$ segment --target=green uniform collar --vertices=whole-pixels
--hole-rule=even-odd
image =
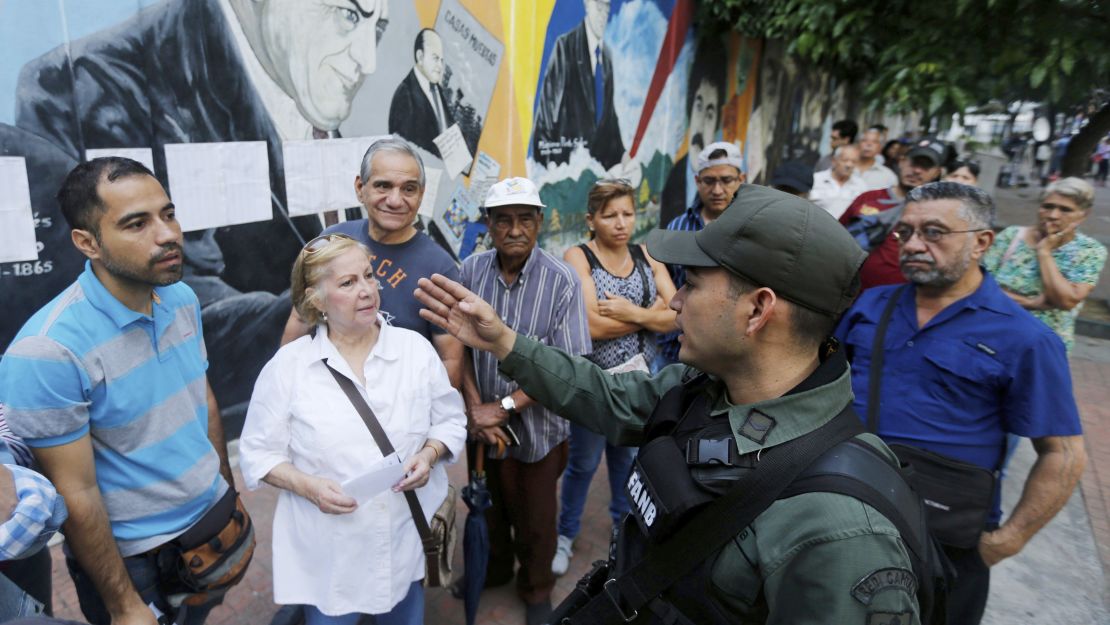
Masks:
[[[844,356],[838,351],[825,359],[811,375],[794,389],[780,397],[750,404],[732,405],[728,403],[723,385],[717,381],[708,391],[713,395],[711,414],[715,416],[727,412],[739,454],[745,454],[789,441],[819,428],[841,412],[853,399],[850,371]]]

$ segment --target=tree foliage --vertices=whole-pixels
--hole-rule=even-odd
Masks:
[[[699,4],[702,27],[736,29],[745,35],[785,41],[790,52],[842,79],[859,84],[863,101],[874,107],[902,111],[914,110],[930,115],[956,112],[991,99],[1041,101],[1060,107],[1087,103],[1098,90],[1110,87],[1110,0],[702,0]]]

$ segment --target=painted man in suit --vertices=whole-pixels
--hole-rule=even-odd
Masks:
[[[151,147],[159,180],[167,184],[163,145],[188,142],[267,141],[274,210],[274,220],[185,234],[185,280],[200,298],[211,367],[208,374],[220,404],[229,408],[248,399],[256,374],[277,348],[291,305],[281,292],[288,287],[288,271],[303,239],[315,235],[321,227],[316,217],[287,218],[281,141],[336,136],[366,75],[376,69],[376,46],[386,23],[387,0],[173,0],[145,8],[125,22],[71,43],[68,52],[64,45],[28,63],[22,70],[17,91],[17,126],[43,137],[78,160],[91,148]]]
[[[434,139],[456,122],[443,89],[445,66],[442,38],[432,29],[423,29],[416,35],[414,49],[414,66],[395,91],[391,103],[389,117],[389,133],[398,134],[432,154],[440,155]]]
[[[544,77],[535,116],[532,144],[532,158],[541,165],[566,163],[575,147],[583,145],[607,170],[622,161],[625,150],[613,101],[613,71],[610,53],[604,42],[604,33],[609,16],[610,0],[584,0],[586,16],[582,23],[556,40]]]

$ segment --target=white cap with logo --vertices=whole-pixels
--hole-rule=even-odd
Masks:
[[[722,141],[712,143],[703,149],[698,155],[696,163],[696,170],[698,173],[707,168],[719,165],[729,165],[734,167],[742,173],[746,173],[743,157],[739,147],[732,143]],[[710,155],[718,151],[724,151],[726,155],[711,159]]]
[[[535,184],[527,178],[519,177],[507,178],[492,185],[488,190],[483,207],[483,211],[489,208],[510,205],[523,205],[534,206],[538,208],[544,208],[545,206],[540,199],[538,190]]]

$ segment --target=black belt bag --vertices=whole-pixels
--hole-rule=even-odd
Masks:
[[[993,504],[996,476],[994,472],[941,454],[902,444],[888,445],[906,469],[905,478],[922,499],[930,532],[943,544],[966,549],[977,546]]]

